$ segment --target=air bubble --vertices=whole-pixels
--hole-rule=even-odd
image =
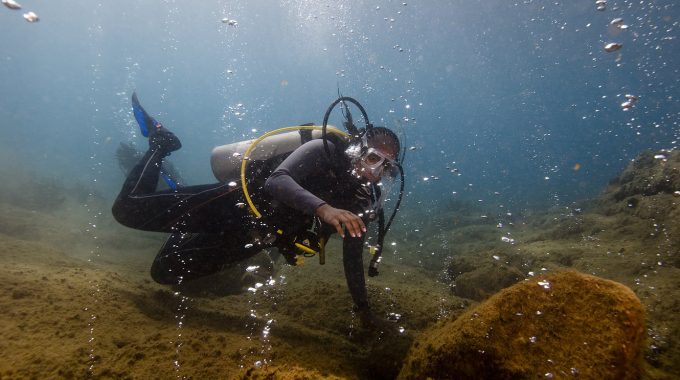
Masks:
[[[609,43],[604,46],[604,50],[607,52],[613,52],[618,50],[622,48],[623,46],[622,44],[618,43]]]
[[[37,22],[40,20],[38,16],[33,12],[28,12],[22,15],[27,22],[32,23]]]
[[[21,9],[21,5],[15,1],[13,0],[2,0],[2,2],[7,8],[15,10],[20,9]]]

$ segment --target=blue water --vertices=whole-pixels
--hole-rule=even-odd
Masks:
[[[3,38],[0,91],[1,145],[27,170],[96,185],[98,192],[114,196],[121,179],[112,155],[119,141],[133,141],[143,146],[131,114],[128,97],[136,89],[145,107],[181,137],[185,148],[172,157],[191,183],[212,182],[207,157],[212,146],[249,137],[273,128],[311,121],[320,122],[327,105],[335,98],[338,90],[363,102],[373,122],[402,130],[409,148],[406,168],[409,196],[412,200],[493,199],[522,207],[565,203],[594,196],[642,149],[676,148],[679,131],[680,101],[677,94],[680,48],[677,36],[680,10],[674,1],[610,1],[606,11],[597,11],[593,2],[490,1],[410,2],[269,1],[211,2],[141,1],[45,3],[25,1],[20,12],[2,8],[0,28]],[[634,108],[625,113],[620,107],[627,92],[640,97]],[[27,23],[20,14],[31,9],[42,18],[39,23]],[[602,47],[610,41],[624,44],[620,51],[607,54]],[[630,27],[624,31],[608,25],[618,16]],[[220,22],[225,17],[238,21],[236,27]],[[453,175],[447,167],[460,170]]]
[[[95,4],[84,1],[66,4],[23,2],[24,11],[1,9],[3,42],[1,71],[0,144],[8,168],[83,184],[112,199],[120,187],[122,174],[113,155],[120,140],[144,146],[130,108],[130,94],[136,89],[145,107],[183,140],[184,148],[170,157],[190,184],[214,181],[207,159],[212,146],[258,135],[272,128],[320,120],[339,90],[363,102],[373,122],[394,128],[405,136],[406,155],[407,194],[402,212],[421,210],[437,215],[456,199],[472,201],[500,212],[559,205],[596,196],[627,163],[644,149],[675,149],[680,134],[678,8],[673,2],[610,2],[606,11],[600,13],[589,0],[576,3],[461,1],[439,4],[391,2],[254,1],[201,3],[132,1]],[[619,107],[628,92],[640,98],[633,109],[625,112]],[[20,15],[33,9],[42,20],[30,25]],[[620,51],[607,54],[602,46],[613,41],[624,44]],[[630,27],[623,31],[608,24],[618,16]],[[224,17],[238,21],[236,27],[220,22]]]

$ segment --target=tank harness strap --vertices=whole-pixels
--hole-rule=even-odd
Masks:
[[[313,138],[311,129],[300,129],[299,132],[301,139],[301,144],[304,144],[312,140]]]

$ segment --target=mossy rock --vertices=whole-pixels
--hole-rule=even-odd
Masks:
[[[443,322],[422,334],[414,344],[400,373],[399,379],[524,379],[574,377],[593,379],[635,379],[640,377],[645,340],[645,321],[643,305],[633,292],[622,284],[572,271],[564,271],[525,281],[500,292],[455,320]]]
[[[459,275],[455,278],[453,292],[457,296],[474,300],[480,301],[489,297],[502,289],[512,285],[524,278],[524,275],[517,269],[513,267],[496,263],[486,263],[475,269]]]

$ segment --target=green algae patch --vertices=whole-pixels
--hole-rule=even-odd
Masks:
[[[627,287],[619,283],[572,271],[564,271],[529,279],[504,290],[454,320],[444,321],[422,334],[414,343],[398,379],[515,379],[572,377],[606,379],[635,379],[640,377],[645,341],[645,323],[644,308],[637,296]]]

